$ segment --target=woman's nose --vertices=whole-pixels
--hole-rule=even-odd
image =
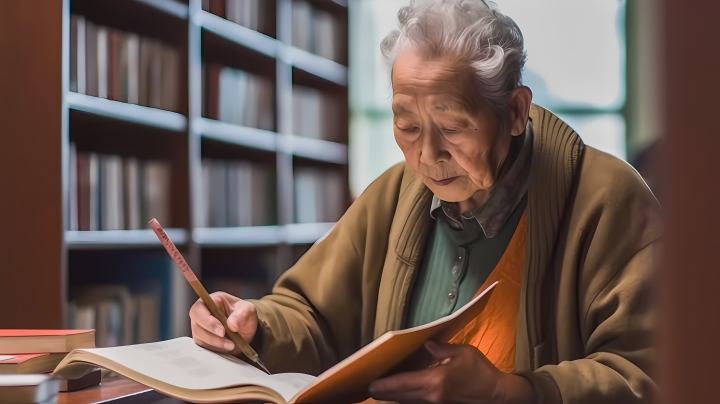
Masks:
[[[442,136],[438,129],[433,125],[423,125],[423,129],[421,132],[421,148],[420,161],[424,164],[430,166],[443,162],[448,162],[451,157],[445,146]]]

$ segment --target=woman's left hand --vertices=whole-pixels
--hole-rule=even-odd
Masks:
[[[535,400],[533,389],[529,382],[521,376],[505,373],[497,369],[476,347],[469,345],[461,345],[443,344],[428,340],[425,346],[434,357],[441,360],[441,364],[423,370],[403,373],[377,380],[370,385],[370,395],[378,400],[396,401],[402,403],[474,403],[533,404]]]

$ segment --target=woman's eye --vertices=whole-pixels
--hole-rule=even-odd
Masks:
[[[458,133],[459,131],[460,130],[448,128],[442,128],[443,132],[450,133]]]
[[[396,125],[399,130],[406,132],[411,132],[415,131],[419,129],[417,126],[407,125]]]

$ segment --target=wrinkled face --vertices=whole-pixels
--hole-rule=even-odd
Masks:
[[[426,60],[413,49],[408,49],[398,56],[393,67],[393,90],[394,136],[409,166],[438,198],[445,201],[458,202],[467,200],[477,193],[490,190],[495,183],[502,165],[508,153],[511,137],[509,129],[501,133],[501,124],[489,105],[475,93],[471,71],[465,64],[449,58]]]

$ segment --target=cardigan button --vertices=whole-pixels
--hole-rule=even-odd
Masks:
[[[448,295],[448,297],[450,300],[454,300],[456,298],[456,294],[454,292],[450,292]]]

